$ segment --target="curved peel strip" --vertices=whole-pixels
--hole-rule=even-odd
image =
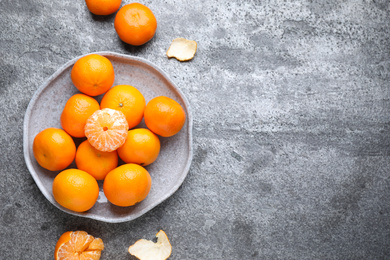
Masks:
[[[192,59],[195,55],[197,49],[197,45],[196,41],[190,40],[188,40],[184,38],[177,38],[172,41],[171,45],[167,51],[166,55],[170,58],[174,57],[175,58],[180,61],[187,61]]]
[[[144,239],[140,239],[130,246],[128,250],[130,254],[136,257],[141,260],[164,260],[170,257],[172,251],[172,247],[166,234],[162,229],[156,234],[157,242],[155,243],[152,241]]]

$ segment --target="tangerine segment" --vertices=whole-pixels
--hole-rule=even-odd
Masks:
[[[128,85],[117,85],[110,89],[103,97],[101,101],[100,108],[109,108],[117,110],[123,112],[129,125],[130,129],[138,125],[142,120],[144,113],[145,105],[145,101],[144,97],[140,91],[136,88],[132,86]]]
[[[34,139],[33,144],[33,153],[35,158],[40,166],[48,170],[53,171],[57,171],[62,170],[69,166],[73,161],[75,157],[76,151],[76,146],[71,136],[62,129],[54,128],[46,128],[37,134]]]
[[[54,254],[55,260],[99,260],[100,258],[101,252],[104,248],[104,242],[99,238],[95,238],[84,231],[68,231],[63,234],[59,239],[56,244],[55,250]]]
[[[129,163],[134,163],[138,164],[142,166],[146,166],[154,162],[157,158],[159,154],[160,150],[160,141],[157,135],[156,135],[148,129],[141,128],[129,130],[128,137],[126,141],[117,151],[119,156],[124,162]]]
[[[137,203],[140,202],[146,198],[151,188],[152,179],[147,170],[141,166],[136,164],[125,164],[116,168],[108,173],[104,181],[103,186],[103,190],[105,195],[110,202],[115,205],[123,207],[132,206]]]
[[[123,145],[126,140],[128,133],[128,124],[125,116],[122,112],[112,109],[108,108],[104,108],[93,113],[87,120],[85,127],[85,134],[88,140],[93,147],[100,151],[106,152],[110,152],[114,151],[118,148]]]
[[[78,169],[85,171],[91,175],[97,180],[103,180],[108,173],[110,171],[117,167],[118,163],[118,158],[117,151],[107,152],[103,152],[98,150],[91,145],[88,140],[83,141],[77,148],[75,161]]]

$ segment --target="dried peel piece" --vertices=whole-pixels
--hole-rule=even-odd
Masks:
[[[172,247],[166,234],[162,229],[156,234],[157,240],[156,244],[152,241],[144,239],[140,239],[130,246],[128,250],[130,254],[136,257],[141,260],[164,260],[170,257],[172,251]]]
[[[177,38],[172,41],[171,45],[167,51],[166,55],[170,58],[174,57],[175,58],[180,61],[187,61],[192,59],[195,55],[197,49],[197,45],[196,41],[190,40],[188,40],[184,38]]]

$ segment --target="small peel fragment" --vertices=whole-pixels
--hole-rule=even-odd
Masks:
[[[169,59],[173,57],[180,61],[187,61],[192,59],[195,55],[197,49],[197,45],[196,41],[190,40],[188,40],[184,38],[177,38],[172,41],[171,45],[167,51],[166,53]]]
[[[139,240],[129,247],[128,252],[132,255],[136,257],[141,260],[164,260],[170,257],[172,251],[172,247],[166,234],[162,229],[156,234],[157,242],[155,243],[152,241],[144,239]]]

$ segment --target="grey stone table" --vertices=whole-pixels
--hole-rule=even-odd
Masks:
[[[1,152],[0,183],[0,259],[53,259],[54,244],[62,233],[69,230],[84,230],[103,239],[106,246],[101,259],[135,259],[127,253],[128,246],[139,238],[152,239],[159,229],[166,230],[173,246],[172,259],[390,259],[390,2],[386,0],[312,1],[251,1],[231,0],[191,1],[187,0],[143,1],[156,15],[158,22],[157,33],[152,41],[141,47],[132,47],[120,41],[113,27],[114,16],[98,17],[89,13],[83,1],[1,0],[0,5],[0,123]],[[112,51],[149,59],[167,72],[189,100],[194,115],[194,158],[186,179],[174,195],[146,214],[131,222],[110,224],[69,215],[55,208],[41,193],[28,171],[23,158],[22,135],[24,113],[33,94],[42,83],[62,65],[75,57],[95,51]],[[166,57],[165,53],[173,38],[182,37],[198,41],[198,52],[192,61],[184,63]]]

